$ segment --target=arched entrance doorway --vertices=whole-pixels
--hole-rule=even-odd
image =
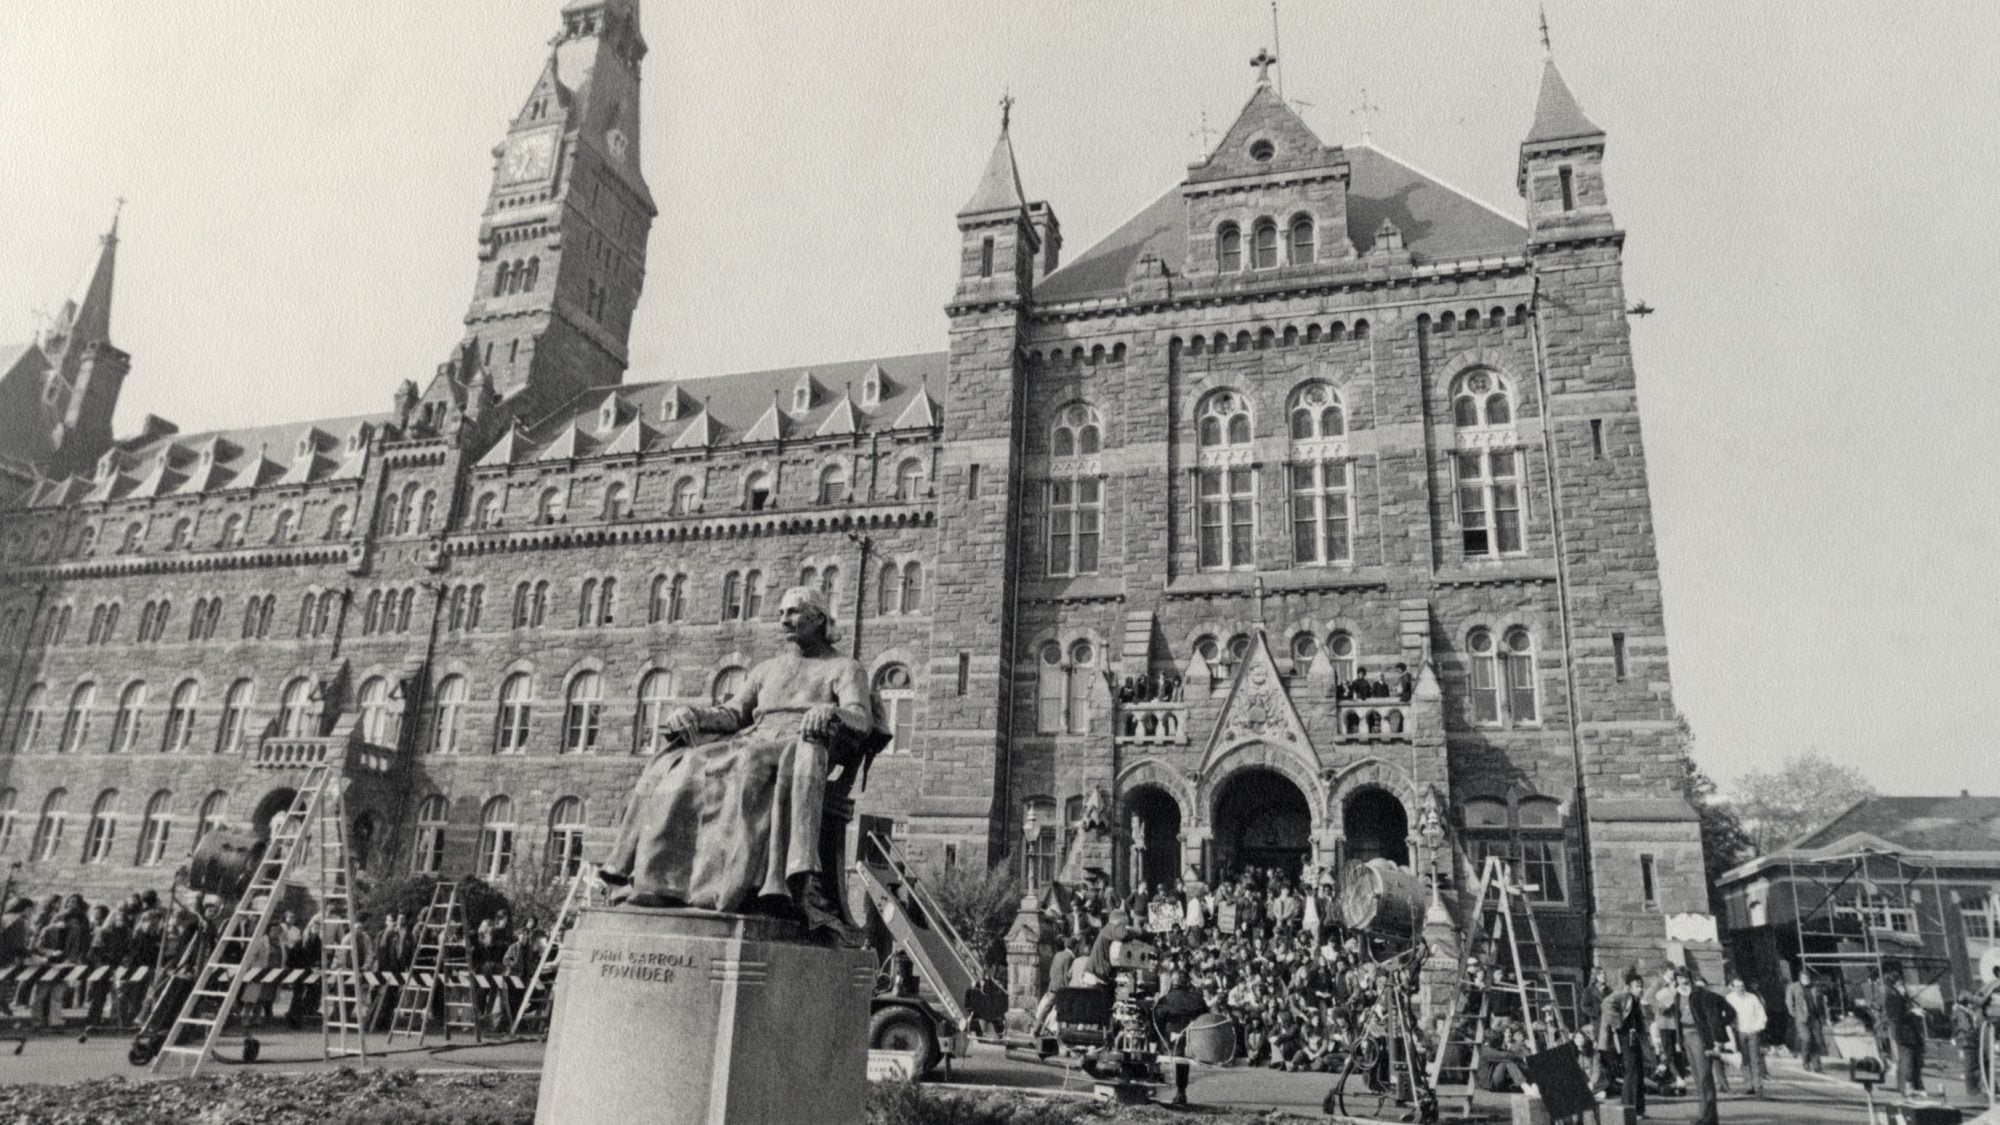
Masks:
[[[1343,829],[1346,859],[1361,862],[1376,858],[1386,858],[1400,866],[1410,866],[1408,815],[1401,801],[1385,789],[1370,787],[1359,790],[1348,798],[1343,807]]]
[[[1297,878],[1311,855],[1311,808],[1303,792],[1283,774],[1267,768],[1249,768],[1227,779],[1217,797],[1214,814],[1213,878],[1231,878],[1249,867],[1273,868]]]
[[[285,787],[272,790],[257,804],[249,823],[254,833],[261,838],[274,835],[277,820],[289,811],[298,794],[295,789]]]
[[[1134,889],[1142,882],[1156,889],[1177,886],[1179,882],[1181,849],[1180,830],[1181,813],[1177,803],[1158,786],[1146,785],[1129,790],[1125,796],[1125,804],[1131,820],[1136,823],[1134,863],[1131,878]]]

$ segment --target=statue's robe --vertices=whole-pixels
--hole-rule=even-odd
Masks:
[[[613,882],[624,881],[630,894],[656,895],[706,909],[742,913],[761,896],[789,896],[788,878],[820,870],[819,838],[830,754],[871,733],[873,719],[866,675],[859,662],[833,654],[807,658],[793,651],[753,667],[741,689],[723,705],[696,709],[697,723],[702,732],[728,735],[723,740],[665,749],[647,765],[628,800],[620,833],[603,868]],[[805,712],[818,705],[835,706],[841,726],[832,746],[800,736]]]

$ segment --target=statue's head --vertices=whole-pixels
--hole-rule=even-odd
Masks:
[[[787,638],[803,649],[831,641],[831,612],[823,593],[814,587],[795,586],[787,589],[780,601],[780,628]]]

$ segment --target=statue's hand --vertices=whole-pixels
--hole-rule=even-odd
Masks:
[[[843,726],[837,708],[832,705],[822,704],[809,708],[802,719],[801,734],[807,740],[821,742],[831,742],[839,733]]]
[[[677,738],[684,742],[691,741],[699,732],[697,716],[692,707],[678,706],[667,711],[661,721],[662,728],[668,736]]]

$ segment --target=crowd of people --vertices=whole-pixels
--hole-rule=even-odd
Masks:
[[[1213,887],[1142,887],[1124,902],[1097,881],[1045,908],[1044,992],[1033,1019],[1035,1034],[1053,1034],[1058,988],[1112,986],[1120,974],[1113,960],[1118,943],[1142,939],[1158,951],[1157,1023],[1168,1038],[1197,1014],[1220,1013],[1235,1034],[1235,1065],[1293,1071],[1339,1072],[1360,1051],[1359,1072],[1378,1090],[1395,1081],[1389,1071],[1390,1039],[1414,1041],[1420,1068],[1442,1049],[1484,1089],[1505,1090],[1526,1085],[1524,1062],[1542,1044],[1569,1039],[1599,1096],[1643,1112],[1647,1095],[1692,1096],[1699,1103],[1697,1122],[1715,1121],[1716,1094],[1736,1075],[1745,1094],[1764,1093],[1766,1040],[1782,1042],[1807,1070],[1823,1070],[1830,1027],[1837,1017],[1857,1020],[1876,1032],[1898,1089],[1922,1092],[1926,1022],[1899,967],[1888,964],[1853,996],[1843,998],[1805,966],[1782,988],[1782,1010],[1768,1011],[1758,981],[1732,973],[1717,988],[1692,967],[1668,962],[1648,976],[1633,968],[1615,985],[1601,967],[1576,994],[1571,1010],[1522,1011],[1498,957],[1475,947],[1457,975],[1462,987],[1490,994],[1482,1027],[1462,1011],[1457,1024],[1403,1027],[1400,990],[1413,993],[1419,983],[1338,923],[1333,881],[1252,869]],[[1951,1014],[1955,1042],[1965,1054],[1967,1092],[1984,1088],[1976,1057],[1981,1026],[2000,1021],[2000,972],[1982,992],[1960,994]],[[1186,1069],[1176,1073],[1177,1097],[1185,1099]]]
[[[206,958],[228,907],[213,895],[163,899],[158,892],[146,890],[114,903],[88,904],[81,895],[50,895],[39,904],[29,897],[15,897],[0,914],[0,971],[77,967],[113,970],[73,979],[71,974],[17,972],[15,982],[0,983],[0,1017],[45,1028],[63,1027],[80,1009],[86,1027],[128,1029],[137,1025],[149,996],[177,966]],[[530,918],[516,924],[503,909],[466,934],[467,963],[473,975],[503,979],[496,987],[473,986],[480,1018],[494,1031],[509,1027],[522,1001],[527,977],[536,971],[548,944],[545,932]],[[399,995],[395,977],[411,968],[419,940],[405,914],[391,912],[377,922],[363,915],[356,933],[356,964],[365,973],[388,974],[369,994],[368,1025],[371,1030],[387,1030]],[[295,980],[248,979],[239,992],[235,1017],[245,1031],[282,1024],[291,1030],[319,1026],[322,992],[316,974],[307,972]],[[297,912],[281,909],[251,944],[244,960],[246,970],[318,970],[322,959],[320,918],[315,914],[301,923]]]

